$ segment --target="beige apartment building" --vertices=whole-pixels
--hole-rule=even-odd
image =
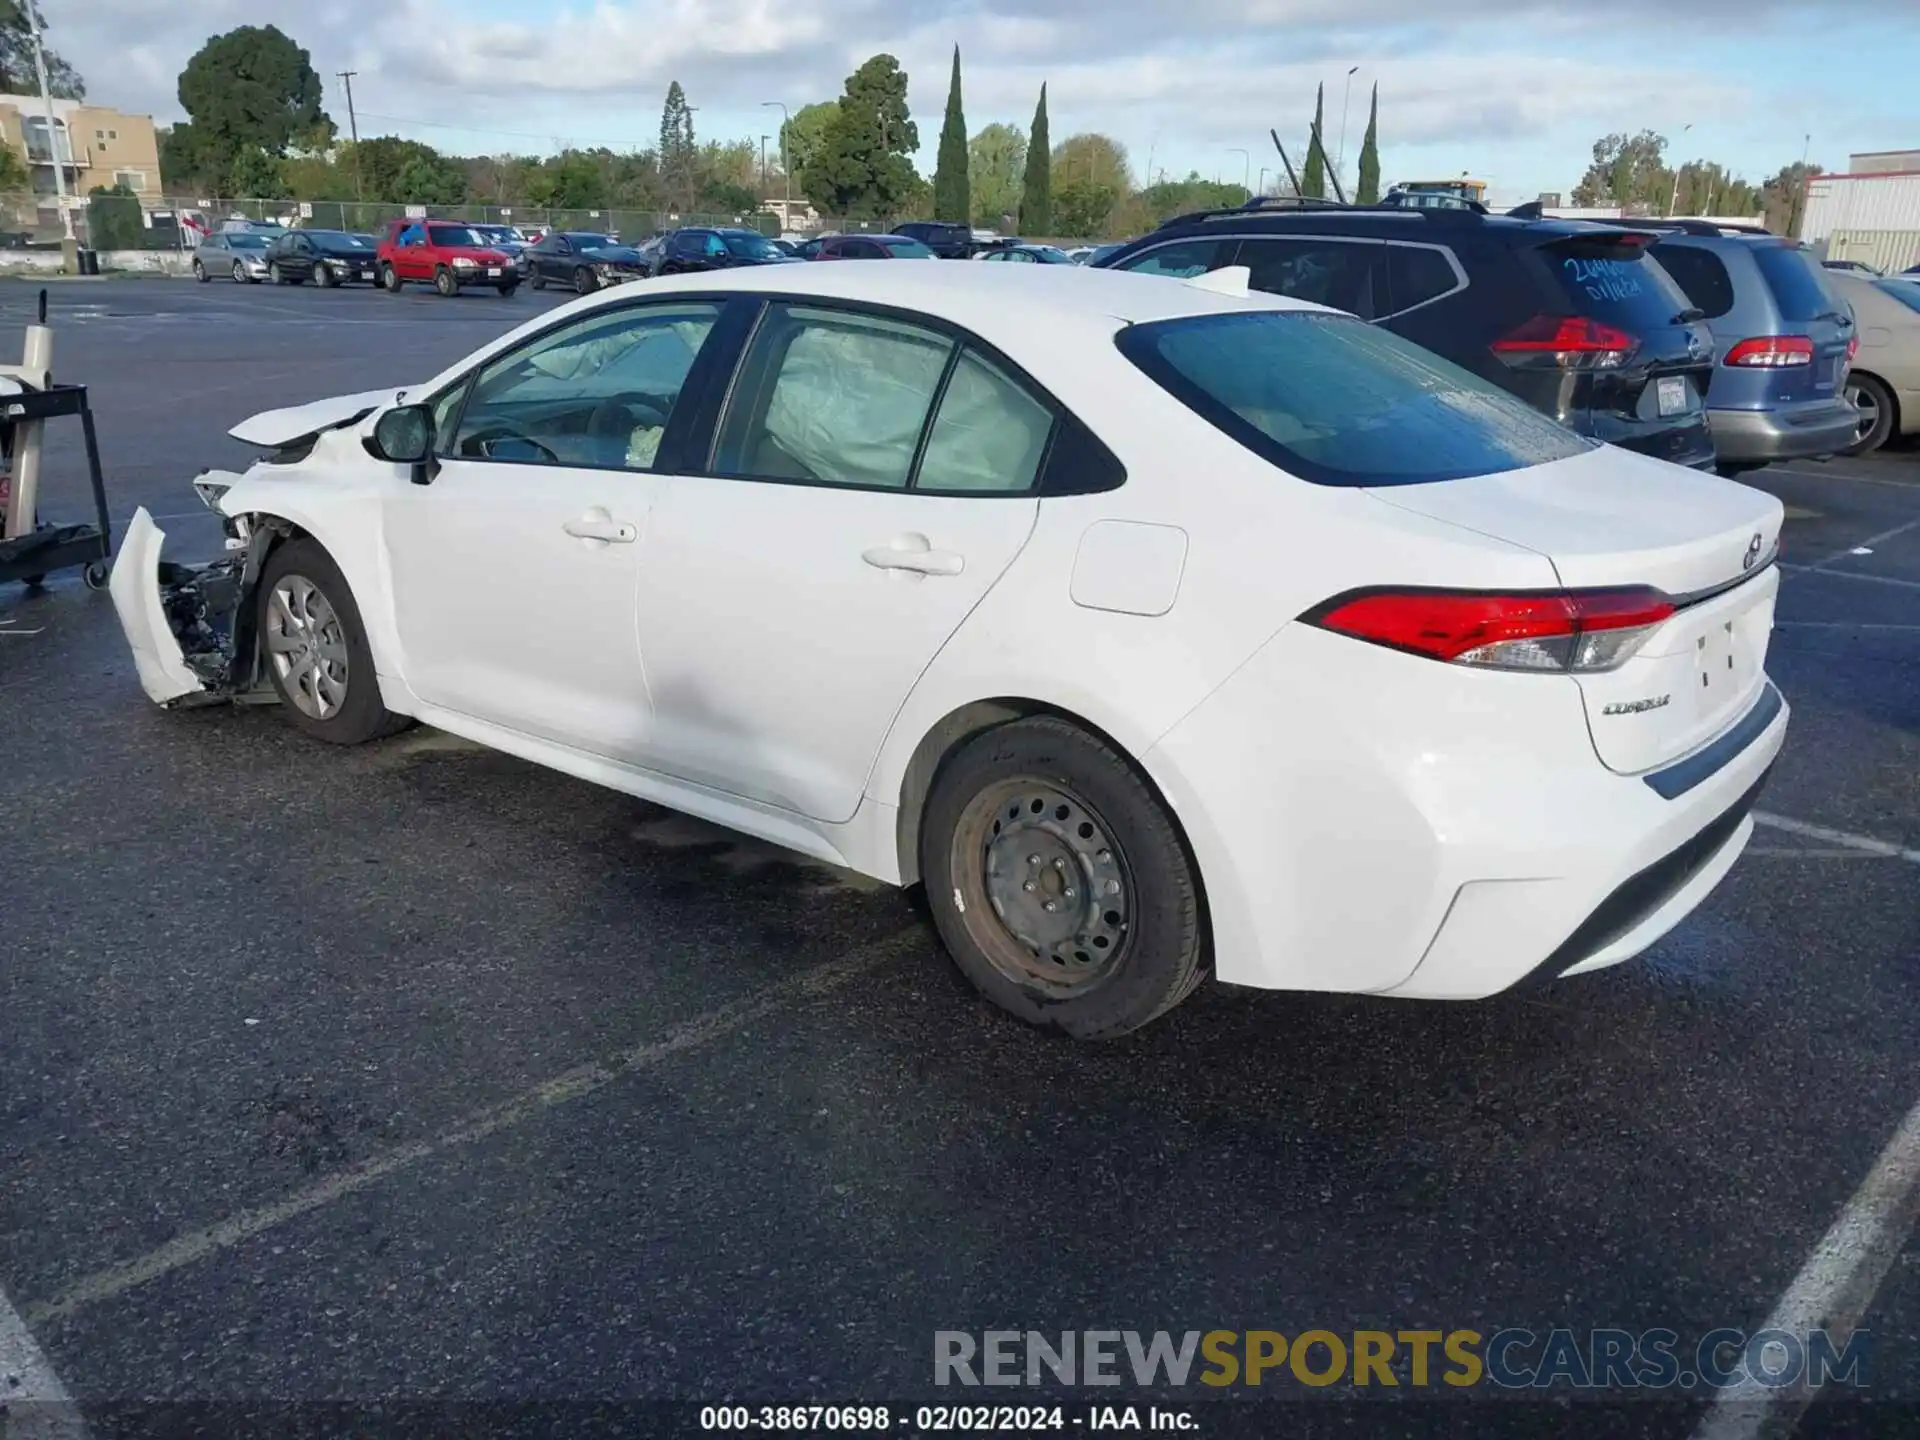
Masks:
[[[94,188],[125,184],[147,204],[158,204],[161,190],[157,135],[152,118],[85,102],[55,98],[50,126],[46,103],[37,96],[0,94],[0,142],[9,145],[26,163],[35,193],[50,210],[57,190],[53,165],[62,164],[69,194],[85,198]]]

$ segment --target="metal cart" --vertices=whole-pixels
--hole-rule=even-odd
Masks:
[[[36,586],[52,571],[81,566],[87,587],[97,590],[106,587],[112,551],[109,515],[94,423],[85,386],[53,383],[47,376],[51,342],[46,327],[46,291],[39,296],[39,326],[29,328],[26,363],[19,367],[3,367],[11,393],[0,394],[0,442],[4,442],[10,460],[25,470],[24,456],[32,455],[32,473],[28,485],[16,483],[8,505],[25,507],[26,513],[0,532],[0,583],[18,580]],[[78,416],[82,427],[95,514],[94,521],[57,524],[42,521],[36,512],[40,429],[45,421],[64,416]]]

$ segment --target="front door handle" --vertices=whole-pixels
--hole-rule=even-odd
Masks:
[[[569,535],[589,542],[631,544],[637,539],[637,528],[631,524],[614,520],[605,509],[594,507],[579,517],[564,522],[563,529]]]
[[[886,545],[865,550],[862,555],[866,563],[877,568],[926,576],[957,576],[964,572],[964,557],[957,553],[933,549],[929,540],[924,535],[908,533],[896,537]]]

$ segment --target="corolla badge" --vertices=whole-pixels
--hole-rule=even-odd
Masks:
[[[1611,716],[1643,713],[1667,706],[1671,700],[1670,693],[1631,701],[1613,702],[1605,705],[1602,712],[1603,716]]]
[[[1757,561],[1762,552],[1764,544],[1763,535],[1757,532],[1752,537],[1743,558],[1742,565],[1743,571],[1751,569]]]

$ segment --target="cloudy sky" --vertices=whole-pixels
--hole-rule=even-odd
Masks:
[[[1276,162],[1266,130],[1276,126],[1291,149],[1306,133],[1316,83],[1326,83],[1328,144],[1338,150],[1347,70],[1356,65],[1345,145],[1348,176],[1356,163],[1369,86],[1379,83],[1384,179],[1435,178],[1472,171],[1508,201],[1575,184],[1598,134],[1650,126],[1674,138],[1673,154],[1719,160],[1756,181],[1799,156],[1809,133],[1813,160],[1844,169],[1848,151],[1920,146],[1920,5],[1797,0],[1611,0],[1079,0],[351,0],[201,0],[175,7],[148,0],[42,0],[51,44],[79,66],[98,102],[176,119],[175,78],[207,36],[243,23],[275,23],[309,49],[328,86],[327,108],[345,130],[347,105],[332,72],[353,68],[362,133],[396,133],[458,151],[539,153],[561,144],[649,145],[669,80],[685,85],[702,139],[777,136],[777,109],[838,95],[843,78],[867,55],[886,50],[903,61],[922,138],[921,169],[931,171],[952,45],[962,47],[968,124],[1029,121],[1040,82],[1048,82],[1053,137],[1102,130],[1126,145],[1136,169],[1235,180]]]

